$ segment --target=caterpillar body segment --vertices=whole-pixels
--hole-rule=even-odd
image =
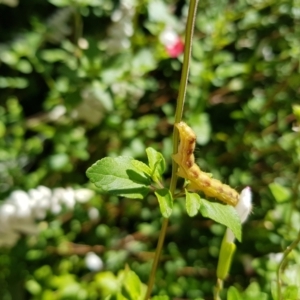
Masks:
[[[179,131],[180,141],[178,148],[178,153],[173,156],[174,161],[178,164],[179,168],[178,169],[177,175],[186,179],[190,182],[188,186],[189,189],[198,190],[204,192],[206,196],[216,198],[230,205],[235,206],[239,200],[239,196],[238,192],[227,185],[214,178],[208,173],[203,172],[200,168],[195,162],[194,152],[196,141],[196,136],[192,129],[184,122],[180,122],[175,125]]]
[[[193,153],[195,148],[196,142],[196,136],[192,129],[185,123],[181,122],[176,124],[175,125],[179,132],[180,140],[179,146],[178,149],[178,153],[173,156],[174,161],[179,165],[185,164],[183,165],[188,168],[193,166],[195,162],[194,154]]]

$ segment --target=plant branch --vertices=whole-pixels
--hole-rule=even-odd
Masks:
[[[296,240],[295,240],[287,247],[283,253],[283,257],[280,262],[277,271],[277,294],[278,300],[282,300],[281,289],[281,274],[283,266],[284,266],[288,256],[292,250],[296,248],[300,241],[300,229],[299,231]]]
[[[192,40],[198,0],[191,0],[190,2],[187,22],[186,27],[186,35],[184,52],[183,63],[178,96],[177,100],[175,116],[175,123],[179,123],[182,118],[184,105],[187,86],[192,46]],[[164,218],[162,224],[154,259],[149,279],[147,291],[145,296],[145,300],[149,299],[151,295],[154,283],[155,277],[156,272],[164,241],[168,224],[168,219]],[[172,173],[170,186],[170,190],[173,196],[175,192],[177,181],[177,171],[178,165],[172,160]],[[179,136],[177,130],[174,125],[173,134],[173,154],[176,154],[178,149]]]

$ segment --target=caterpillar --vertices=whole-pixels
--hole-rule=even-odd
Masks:
[[[190,181],[188,188],[190,189],[203,191],[206,196],[215,198],[230,205],[234,206],[238,203],[239,197],[238,192],[229,186],[214,178],[210,174],[203,172],[200,168],[195,162],[194,152],[196,141],[196,136],[193,130],[184,122],[180,122],[175,125],[179,132],[180,142],[178,148],[178,153],[173,156],[173,160],[177,163],[179,167],[177,173],[177,175]]]

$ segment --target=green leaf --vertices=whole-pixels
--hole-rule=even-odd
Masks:
[[[98,161],[89,168],[86,173],[88,178],[99,188],[101,192],[121,196],[132,198],[137,198],[141,199],[145,197],[149,191],[149,186],[151,182],[150,178],[145,172],[141,171],[141,163],[134,160],[133,158],[129,157],[120,156],[115,158],[107,157],[102,159]],[[135,167],[138,165],[140,167]]]
[[[104,271],[96,274],[94,281],[96,285],[101,291],[102,296],[107,296],[113,294],[115,294],[119,289],[119,283],[116,277],[112,272],[108,271]]]
[[[60,153],[56,154],[49,156],[49,165],[50,169],[51,169],[56,171],[61,170],[68,164],[69,160],[69,156],[65,153]]]
[[[132,163],[135,168],[141,172],[148,175],[148,177],[151,177],[152,173],[151,169],[144,163],[140,161],[136,160],[132,160]]]
[[[254,300],[258,299],[261,300],[265,300],[269,299],[268,295],[266,293],[262,292],[260,287],[258,283],[256,282],[251,282],[250,284],[244,292],[243,295],[243,300]],[[288,300],[287,298],[283,298],[284,300]]]
[[[156,60],[154,54],[153,56],[153,51],[147,48],[144,48],[136,53],[134,56],[134,57],[131,62],[132,65],[132,69],[138,74],[142,75],[156,68]]]
[[[166,165],[165,160],[162,154],[154,149],[150,147],[149,146],[146,150],[147,155],[151,172],[153,181],[158,182],[161,178],[166,168]]]
[[[271,192],[274,197],[276,201],[276,202],[281,203],[286,201],[291,197],[291,193],[290,190],[283,186],[279,184],[274,182],[274,183],[269,184],[269,189],[270,187]]]
[[[235,236],[240,242],[241,240],[241,223],[240,218],[237,213],[233,206],[221,204],[216,202],[211,202],[206,200],[199,197],[200,199],[200,210],[201,214],[205,217],[207,217],[221,224],[222,224],[231,229]],[[190,194],[189,192],[185,195]]]
[[[239,292],[234,286],[230,286],[227,293],[227,300],[242,300],[241,296]]]
[[[298,287],[295,285],[291,285],[287,287],[286,288],[283,294],[283,299],[297,300],[299,299],[298,296],[300,294],[299,291],[299,287]]]
[[[111,299],[114,300],[132,300],[130,299],[129,299],[126,297],[120,292],[119,292]]]
[[[139,299],[141,296],[142,290],[141,288],[142,284],[139,278],[136,274],[136,273],[130,270],[125,270],[125,276],[123,284],[124,288],[126,291],[129,297],[129,299],[134,300]]]
[[[169,297],[165,295],[160,295],[162,296],[155,296],[152,298],[150,299],[153,300],[169,300],[170,298]]]
[[[195,216],[198,213],[200,206],[201,199],[199,195],[195,193],[189,193],[186,189],[186,206],[187,214],[191,217]]]
[[[211,137],[211,126],[209,118],[209,115],[205,113],[201,113],[203,114],[197,114],[193,115],[190,119],[190,122],[193,129],[197,134],[196,139],[198,144],[203,145],[207,144],[209,141]]]
[[[249,68],[246,63],[232,62],[225,62],[217,67],[216,71],[216,76],[220,78],[224,78],[233,77],[238,75],[247,73],[249,69]]]
[[[293,113],[295,116],[298,122],[300,122],[300,105],[298,104],[294,104],[292,107]]]
[[[171,193],[168,189],[164,188],[156,191],[155,194],[157,196],[159,203],[161,212],[164,218],[169,218],[172,212],[173,204],[173,199]]]
[[[42,289],[41,285],[36,281],[32,279],[30,280],[28,280],[25,284],[26,289],[33,295],[39,295],[41,293]]]
[[[60,49],[52,49],[50,50],[43,50],[40,52],[41,58],[47,62],[51,63],[55,63],[55,62],[67,60],[69,58],[69,54],[64,50]]]

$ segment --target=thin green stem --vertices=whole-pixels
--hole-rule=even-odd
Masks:
[[[221,300],[220,296],[220,292],[223,288],[223,282],[222,280],[218,278],[217,281],[214,293],[214,300]]]
[[[196,15],[198,0],[191,0],[190,3],[187,22],[186,27],[186,36],[185,41],[184,56],[181,76],[180,83],[179,91],[177,101],[175,116],[175,123],[180,122],[182,118],[186,92],[187,86],[190,63],[192,47],[192,39],[194,30],[194,26]],[[175,152],[177,152],[177,143],[175,146]]]
[[[79,9],[79,7],[75,7],[74,10],[74,45],[75,43],[78,47],[78,41],[81,36],[82,36],[83,24],[81,15]]]
[[[277,300],[282,300],[281,285],[281,273],[283,268],[286,264],[287,262],[287,258],[290,252],[297,247],[297,246],[300,242],[300,229],[299,231],[296,240],[295,240],[287,247],[283,253],[283,257],[278,266],[276,274],[277,276],[276,282],[277,286]],[[296,200],[297,198],[300,182],[300,169],[299,167],[294,186],[293,191],[295,198]],[[295,205],[296,201],[293,201],[292,205],[292,209]],[[290,216],[289,221],[291,218]]]
[[[286,262],[288,256],[293,249],[295,249],[300,242],[300,230],[299,230],[297,238],[287,247],[283,253],[283,257],[280,263],[279,264],[277,271],[277,295],[278,299],[276,300],[282,300],[281,289],[281,273],[282,269]]]
[[[187,86],[192,46],[192,40],[195,20],[197,8],[198,0],[191,0],[190,2],[187,22],[186,27],[186,35],[184,53],[183,64],[181,76],[178,96],[177,100],[175,116],[175,123],[179,123],[182,118],[184,105]],[[155,276],[159,260],[161,254],[166,233],[168,224],[168,219],[164,218],[162,224],[159,236],[158,242],[150,275],[148,285],[147,291],[145,296],[145,300],[151,299],[150,298],[155,280]],[[177,165],[173,160],[172,165],[172,173],[170,185],[170,190],[173,196],[174,195],[177,183]],[[174,126],[173,133],[173,154],[177,154],[179,138],[178,132]]]
[[[162,224],[159,237],[158,242],[155,253],[154,260],[152,266],[148,283],[147,291],[145,296],[145,300],[151,299],[150,298],[155,280],[155,276],[158,264],[162,249],[168,224],[168,219],[164,218]]]

